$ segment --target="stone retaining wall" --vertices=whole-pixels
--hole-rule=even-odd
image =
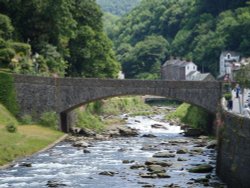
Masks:
[[[222,114],[221,118],[223,122],[222,121],[222,126],[219,131],[219,149],[217,159],[217,172],[220,178],[227,184],[229,188],[250,188],[250,119],[235,115],[223,109],[221,113]]]

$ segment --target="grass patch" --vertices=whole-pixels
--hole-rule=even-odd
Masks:
[[[17,125],[18,123],[18,122],[14,116],[1,104],[0,105],[0,124],[4,125],[11,124]]]
[[[18,122],[15,118],[4,106],[0,104],[0,166],[12,161],[20,157],[24,157],[32,154],[42,149],[50,144],[56,140],[63,135],[63,133],[49,128],[43,127],[36,125],[26,125],[18,126]],[[8,132],[5,127],[9,125],[15,125],[17,129],[16,132]]]
[[[0,165],[3,165],[16,159],[17,158],[27,156],[33,154],[33,153],[38,151],[47,146],[51,143],[56,140],[63,135],[63,133],[46,128],[35,125],[22,126],[18,126],[17,131],[16,133],[9,133],[9,132],[5,130],[5,126],[1,124],[0,127]]]

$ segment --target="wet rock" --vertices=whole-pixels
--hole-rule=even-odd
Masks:
[[[195,128],[189,128],[185,130],[184,135],[188,137],[197,137],[201,135],[203,133],[201,129]]]
[[[163,129],[168,130],[164,125],[158,124],[154,124],[150,126],[153,128],[158,129]]]
[[[138,120],[134,120],[136,121],[135,122],[140,123],[142,122]]]
[[[135,164],[131,166],[130,165],[130,169],[146,169],[146,166],[144,165],[139,164]]]
[[[96,140],[102,140],[100,141],[107,140],[107,137],[106,137],[102,135],[97,134],[95,137]]]
[[[156,147],[158,146],[152,145],[146,145],[148,146],[144,146],[140,149],[146,151],[157,151],[160,149]]]
[[[193,173],[208,173],[212,171],[213,169],[213,167],[211,165],[207,164],[201,164],[203,165],[199,165],[193,168],[187,170],[190,172]]]
[[[199,179],[194,179],[194,182],[197,183],[208,183],[209,181],[209,179],[205,178],[197,178]]]
[[[96,135],[97,134],[93,131],[89,129],[85,128],[80,128],[74,127],[70,129],[70,132],[74,135],[79,135],[87,137],[92,137]]]
[[[158,177],[157,174],[149,173],[142,173],[144,174],[139,174],[140,177],[145,178],[149,178],[153,179]]]
[[[23,162],[19,164],[19,166],[28,167],[32,167],[32,163],[28,162]]]
[[[83,141],[79,140],[81,141],[77,141],[72,144],[74,147],[84,147],[85,148],[89,146],[89,144],[87,142]]]
[[[172,176],[170,176],[165,173],[157,173],[157,177],[160,178],[170,178]]]
[[[120,152],[124,152],[128,150],[124,148],[123,148],[121,148],[116,151]]]
[[[187,159],[179,157],[177,160],[178,161],[187,161]]]
[[[176,184],[172,184],[174,183],[167,185],[162,186],[165,188],[179,188],[181,187]]]
[[[132,160],[123,160],[122,163],[125,164],[134,163],[136,161]]]
[[[146,161],[145,164],[146,165],[158,165],[163,167],[167,167],[172,166],[172,163],[165,161],[156,160],[152,159],[150,159]]]
[[[209,142],[207,146],[207,149],[212,149],[216,148],[217,144],[217,141],[215,140],[213,140]]]
[[[189,143],[189,141],[181,139],[177,140],[170,140],[169,143],[174,144],[182,144]]]
[[[203,149],[197,148],[196,149],[192,149],[188,152],[191,154],[197,154],[195,155],[200,154],[203,152]]]
[[[146,168],[148,168],[148,172],[149,170],[150,172],[158,174],[159,173],[165,173],[166,172],[165,168],[159,165],[150,165]]]
[[[150,188],[156,187],[155,186],[155,185],[148,184],[141,186],[147,188],[145,187]]]
[[[137,136],[138,134],[136,129],[134,129],[127,127],[118,127],[118,129],[121,137],[122,136],[126,137],[133,136]]]
[[[167,152],[159,152],[154,154],[153,157],[158,158],[174,158],[175,156],[175,154],[171,153],[170,154],[167,150]]]
[[[92,153],[88,150],[84,149],[83,152],[84,153]]]
[[[180,148],[182,149],[178,149],[176,153],[179,154],[185,154],[189,151],[185,148]]]
[[[115,172],[109,171],[102,171],[104,172],[100,172],[99,175],[112,176],[116,175],[115,174]]]
[[[55,180],[49,180],[46,185],[48,186],[46,187],[60,187],[67,186],[67,185],[59,181]]]
[[[142,137],[153,138],[158,137],[152,134],[145,134],[143,135],[142,136]]]

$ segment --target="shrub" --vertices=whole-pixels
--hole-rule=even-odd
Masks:
[[[56,113],[57,112],[46,112],[42,114],[40,118],[40,123],[42,126],[49,127],[55,129],[57,129],[59,121],[58,122],[58,117]]]
[[[232,94],[230,93],[225,93],[224,96],[227,101],[232,99]]]
[[[8,132],[13,133],[17,131],[17,130],[16,126],[12,123],[8,124],[7,123],[6,127],[5,127]]]
[[[32,116],[27,114],[25,114],[25,115],[21,117],[21,123],[25,125],[31,125],[33,123]]]
[[[12,42],[8,44],[10,45],[9,46],[13,49],[14,49],[16,53],[22,53],[26,55],[30,53],[31,49],[31,46],[29,44],[17,42]]]

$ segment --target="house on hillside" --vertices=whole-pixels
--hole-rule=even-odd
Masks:
[[[224,77],[225,75],[229,75],[229,77],[232,81],[233,79],[233,72],[240,69],[241,66],[240,59],[241,58],[239,53],[231,51],[225,51],[221,53],[220,58],[220,63],[219,68],[220,66],[220,72],[219,77]]]
[[[197,71],[197,65],[196,65],[192,62],[187,61],[183,61],[179,59],[170,59],[163,64],[161,68],[161,75],[162,79],[167,80],[186,80],[186,76],[191,72],[193,71]]]
[[[170,59],[163,64],[161,68],[161,76],[163,80],[183,80],[198,81],[202,81],[215,80],[213,76],[209,73],[200,73],[197,69],[197,65],[190,61],[185,61],[178,59]]]

